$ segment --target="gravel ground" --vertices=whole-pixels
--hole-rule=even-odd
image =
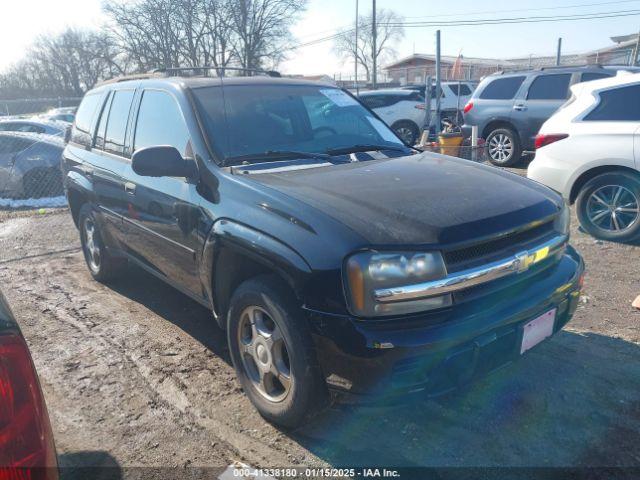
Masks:
[[[572,226],[573,244],[586,259],[587,273],[584,295],[574,320],[561,333],[509,367],[466,390],[436,401],[418,401],[393,407],[335,407],[308,426],[294,432],[282,432],[264,421],[254,410],[236,383],[223,333],[216,328],[209,311],[139,269],[131,268],[126,278],[107,286],[92,281],[80,253],[77,232],[66,209],[51,209],[42,214],[0,212],[0,283],[26,336],[45,391],[62,466],[112,465],[120,468],[138,466],[225,466],[237,460],[256,466],[390,465],[404,466],[640,466],[640,314],[630,304],[640,292],[640,250],[635,246],[598,242]],[[74,469],[62,471],[67,478],[74,478]]]

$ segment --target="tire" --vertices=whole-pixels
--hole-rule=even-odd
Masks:
[[[503,167],[516,165],[520,160],[522,155],[522,151],[519,138],[516,132],[508,128],[499,128],[494,130],[487,136],[485,146],[485,154],[492,164]]]
[[[413,146],[417,141],[420,134],[420,130],[418,126],[414,123],[410,121],[400,121],[393,124],[392,128],[395,133],[401,138],[406,145]]]
[[[627,242],[635,240],[640,237],[640,177],[632,173],[624,172],[612,172],[599,175],[590,180],[581,188],[576,201],[577,216],[581,226],[586,232],[599,239],[618,242]]]
[[[125,259],[114,257],[107,251],[99,228],[99,224],[96,220],[93,210],[89,204],[84,204],[81,208],[79,214],[79,226],[81,243],[84,257],[92,277],[99,282],[106,282],[117,278],[125,268],[127,263]],[[92,233],[88,232],[92,229]]]
[[[23,179],[23,192],[25,198],[40,198],[45,197],[58,196],[63,194],[62,176],[61,172],[55,169],[38,169],[27,172]]]
[[[227,338],[232,360],[240,383],[244,391],[260,414],[270,422],[285,428],[296,428],[328,405],[328,393],[315,356],[315,351],[306,320],[302,317],[300,308],[290,290],[276,275],[264,275],[246,281],[237,288],[232,297],[227,319]]]

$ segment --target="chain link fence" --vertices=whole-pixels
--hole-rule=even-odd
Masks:
[[[60,206],[65,204],[62,180],[61,161],[65,138],[73,122],[75,110],[81,98],[40,98],[38,99],[20,99],[0,100],[0,208],[14,208]]]

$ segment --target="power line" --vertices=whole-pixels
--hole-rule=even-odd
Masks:
[[[401,26],[409,28],[424,27],[440,27],[473,26],[512,24],[541,23],[550,23],[571,21],[590,20],[608,18],[615,18],[627,16],[636,16],[640,15],[640,9],[622,10],[610,12],[598,12],[594,13],[557,16],[517,17],[497,18],[499,19],[492,18],[464,20],[459,20],[439,22],[388,22],[384,23],[380,22],[379,25],[397,26]],[[322,43],[353,33],[356,29],[351,29],[345,30],[307,42],[295,44],[284,50],[291,51]]]
[[[460,20],[441,22],[431,22],[427,21],[421,22],[389,22],[384,24],[391,26],[401,26],[410,28],[417,27],[435,27],[458,26],[488,25],[534,23],[555,22],[584,20],[621,17],[626,16],[633,16],[640,15],[640,9],[634,10],[625,10],[610,12],[601,12],[585,14],[558,16],[521,17],[501,18],[492,18],[469,20]]]

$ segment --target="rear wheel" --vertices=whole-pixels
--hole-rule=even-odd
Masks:
[[[499,128],[491,132],[487,137],[485,145],[485,152],[491,163],[497,166],[511,166],[519,162],[522,154],[520,143],[518,136],[514,131],[508,128]]]
[[[274,423],[288,428],[297,427],[327,404],[328,395],[315,356],[315,352],[306,321],[300,314],[300,309],[288,288],[275,276],[261,276],[242,283],[233,295],[229,312],[227,333],[230,352],[238,378],[246,394],[262,416]]]
[[[413,146],[417,141],[420,134],[420,130],[417,125],[412,122],[408,121],[400,121],[393,124],[392,128],[395,133],[401,138],[406,145]]]
[[[612,172],[599,175],[589,181],[581,188],[576,201],[577,212],[578,218],[583,229],[593,236],[604,240],[625,242],[634,240],[640,236],[640,178],[631,173],[623,172]]]
[[[126,260],[112,256],[106,249],[100,230],[93,211],[89,204],[84,204],[80,210],[79,215],[79,222],[81,242],[83,253],[88,267],[93,278],[101,282],[104,282],[116,278],[126,266]]]

